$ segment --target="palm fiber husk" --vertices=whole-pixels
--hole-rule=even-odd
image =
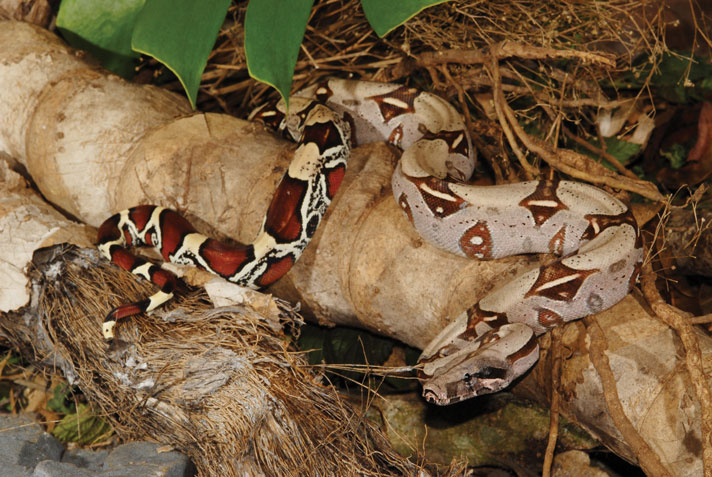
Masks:
[[[64,373],[108,419],[123,439],[151,439],[169,445],[191,456],[201,476],[304,475],[416,475],[418,467],[393,452],[381,434],[331,388],[321,385],[302,355],[293,351],[282,330],[282,324],[297,326],[300,319],[285,305],[257,310],[248,305],[212,308],[204,292],[181,290],[173,302],[148,316],[142,315],[118,327],[118,339],[109,348],[100,335],[100,324],[107,311],[121,303],[142,298],[153,292],[152,285],[110,264],[95,251],[62,244],[36,251],[30,271],[33,297],[29,306],[7,316],[0,324],[0,330],[24,355]]]

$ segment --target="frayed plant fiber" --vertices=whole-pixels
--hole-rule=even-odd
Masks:
[[[96,251],[63,245],[37,251],[31,270],[33,299],[27,308],[4,319],[3,332],[26,353],[31,350],[35,361],[61,369],[111,423],[123,439],[150,439],[172,446],[190,456],[202,476],[276,476],[417,475],[421,469],[392,451],[380,432],[330,388],[323,386],[300,353],[293,351],[281,325],[296,325],[295,314],[284,305],[262,314],[247,304],[213,309],[204,293],[180,289],[174,302],[147,316],[141,315],[118,327],[118,340],[110,348],[101,337],[100,324],[107,311],[121,303],[141,299],[154,291],[151,285],[101,259]]]

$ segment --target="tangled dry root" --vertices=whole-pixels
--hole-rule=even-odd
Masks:
[[[280,312],[273,304],[258,311],[249,304],[213,309],[202,292],[183,292],[174,303],[148,317],[139,317],[119,328],[119,341],[110,350],[99,334],[102,316],[120,300],[135,299],[150,293],[150,285],[100,259],[96,251],[62,245],[37,251],[32,270],[33,304],[7,318],[3,331],[17,347],[40,362],[61,368],[69,380],[81,389],[111,422],[120,436],[129,439],[153,439],[179,449],[191,457],[202,475],[336,475],[412,475],[418,467],[394,453],[377,429],[340,398],[333,389],[322,386],[301,355],[292,350],[282,330],[282,324],[295,324],[295,318],[284,305]]]

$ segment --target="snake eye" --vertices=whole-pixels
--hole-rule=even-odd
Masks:
[[[502,368],[492,367],[486,367],[481,370],[475,373],[471,374],[467,373],[465,376],[465,380],[469,380],[473,378],[484,379],[504,379],[507,374],[507,370]]]

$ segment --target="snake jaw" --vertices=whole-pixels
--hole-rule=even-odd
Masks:
[[[504,325],[499,329],[491,330],[479,337],[476,341],[466,342],[454,340],[450,347],[458,347],[457,351],[451,351],[448,355],[438,354],[422,359],[418,377],[423,387],[423,397],[429,402],[439,405],[447,405],[478,396],[493,393],[504,389],[534,364],[538,357],[538,347],[533,330],[525,324],[518,323]]]
[[[517,377],[511,368],[504,362],[495,363],[486,358],[482,359],[470,356],[458,365],[446,370],[440,370],[438,374],[421,381],[423,385],[423,396],[426,401],[438,405],[448,405],[474,397],[496,392],[505,388]]]
[[[442,392],[438,393],[437,390],[423,388],[423,398],[429,403],[438,405],[442,406],[447,405],[453,403],[455,398],[449,398]]]

